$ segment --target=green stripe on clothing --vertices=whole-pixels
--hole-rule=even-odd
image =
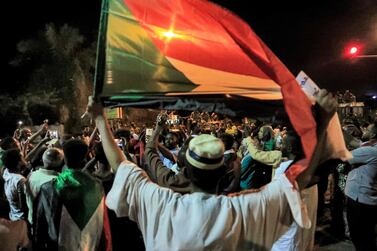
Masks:
[[[81,230],[84,228],[92,216],[104,196],[102,185],[99,181],[87,174],[79,170],[69,169],[71,170],[63,175],[68,175],[69,172],[70,178],[60,179],[59,190],[57,190],[59,195],[62,200],[63,204],[66,208],[72,218]],[[56,180],[55,182],[55,189],[56,187]],[[73,179],[76,182],[72,182]]]

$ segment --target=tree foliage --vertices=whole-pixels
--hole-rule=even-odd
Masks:
[[[28,106],[23,110],[26,112],[30,111],[29,106],[38,107],[35,105],[48,106],[58,114],[59,122],[64,123],[66,132],[73,132],[80,129],[80,116],[85,110],[88,95],[92,93],[92,82],[95,63],[95,57],[96,47],[94,42],[87,41],[77,28],[66,25],[57,28],[54,24],[47,24],[44,30],[40,32],[34,39],[20,41],[17,46],[17,56],[9,63],[16,68],[22,73],[18,80],[20,84],[19,92],[17,94],[18,103],[22,106]]]

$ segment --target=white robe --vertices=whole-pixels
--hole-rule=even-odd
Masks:
[[[299,193],[292,185],[284,175],[268,184],[259,192],[254,193],[248,192],[240,194],[236,196],[212,195],[200,192],[182,195],[167,188],[163,188],[151,182],[144,171],[132,163],[124,162],[118,169],[113,186],[107,197],[106,203],[108,207],[116,212],[118,216],[129,216],[133,220],[137,222],[143,235],[145,244],[147,250],[222,250],[226,251],[239,250],[270,250],[274,242],[284,233],[288,230],[293,220],[299,225],[306,228],[310,227],[310,222],[307,216],[306,207],[302,204]]]

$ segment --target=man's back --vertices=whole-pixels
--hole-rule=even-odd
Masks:
[[[87,174],[77,170],[67,169],[55,179],[42,185],[38,202],[36,226],[36,241],[39,249],[50,248],[64,247],[68,250],[104,250],[106,246],[106,239],[109,229],[108,222],[104,220],[107,216],[107,214],[104,203],[104,196],[103,189],[99,181]]]
[[[58,173],[58,172],[52,170],[48,170],[43,168],[41,168],[37,170],[32,172],[27,179],[25,184],[26,190],[26,199],[29,210],[29,214],[28,219],[31,224],[32,222],[34,202],[34,201],[37,197],[39,193],[41,186],[45,183],[57,177]]]
[[[132,164],[122,164],[117,172],[113,187],[107,198],[107,206],[116,212],[118,216],[128,216],[137,222],[143,234],[147,250],[269,250],[276,239],[287,230],[292,220],[291,212],[295,213],[295,219],[302,225],[308,225],[306,216],[301,214],[299,196],[285,176],[271,183],[258,193],[246,193],[237,197],[217,196],[199,192],[191,194],[181,195],[170,190],[159,186],[149,181],[145,173],[139,168]]]

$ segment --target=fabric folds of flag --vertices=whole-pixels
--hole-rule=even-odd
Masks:
[[[107,251],[112,249],[111,235],[107,210],[105,203],[105,197],[102,185],[100,182],[82,171],[66,168],[58,177],[42,185],[36,212],[36,219],[34,231],[35,247],[38,250],[102,250]]]
[[[105,44],[99,45],[101,52],[99,60],[104,65],[96,65],[103,70],[103,80],[96,83],[97,95],[111,99],[122,97],[126,101],[145,97],[178,96],[198,97],[202,95],[228,94],[262,101],[283,100],[285,108],[295,129],[301,138],[306,156],[309,160],[316,144],[316,124],[311,112],[311,104],[296,82],[295,78],[289,71],[245,22],[224,8],[204,0],[104,0],[102,14],[103,19],[101,32]]]

